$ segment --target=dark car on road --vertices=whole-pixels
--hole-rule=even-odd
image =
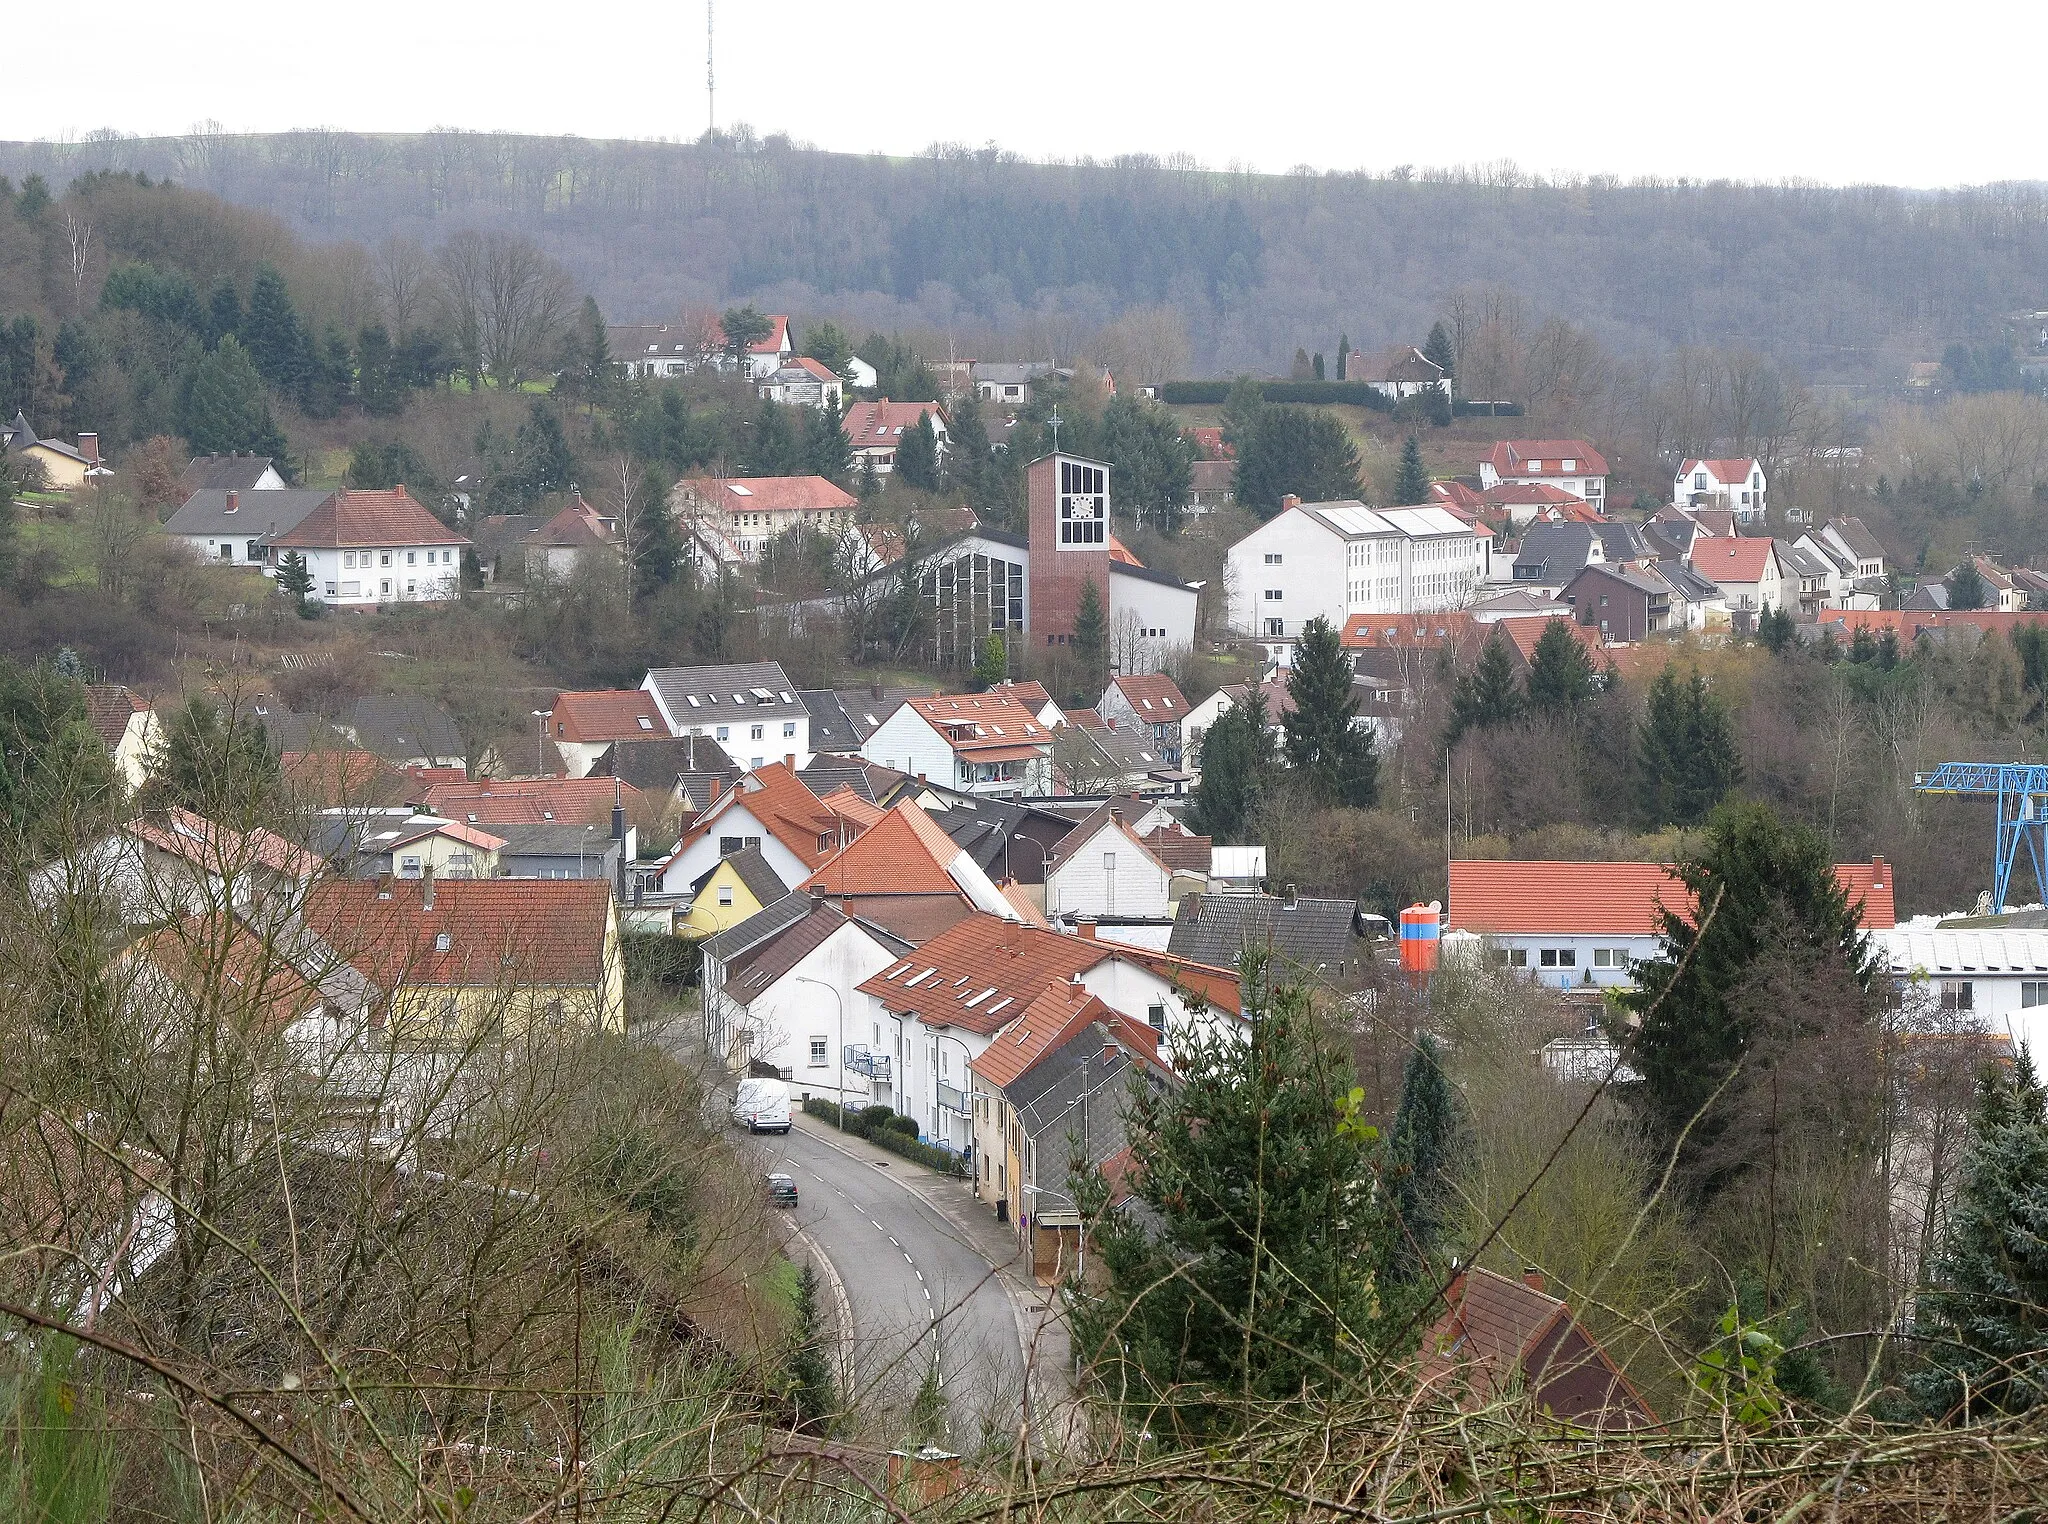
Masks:
[[[785,1173],[770,1173],[764,1177],[769,1204],[778,1207],[796,1207],[799,1201],[798,1187],[793,1177]]]

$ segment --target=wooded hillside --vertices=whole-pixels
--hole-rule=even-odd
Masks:
[[[535,236],[616,321],[668,317],[689,306],[750,298],[766,309],[953,336],[963,352],[1070,355],[1076,342],[1131,306],[1168,305],[1185,318],[1196,372],[1285,371],[1296,347],[1328,348],[1341,330],[1360,348],[1418,340],[1458,286],[1506,286],[1539,318],[1557,315],[1588,326],[1613,350],[1644,356],[1677,345],[1753,346],[1818,382],[1887,383],[1911,360],[1938,358],[1946,344],[1994,337],[2000,312],[2048,303],[2048,195],[2031,183],[1925,194],[1884,188],[1618,182],[1536,183],[1510,172],[1258,175],[1173,167],[1145,156],[1080,166],[1031,164],[997,150],[935,149],[911,161],[820,152],[746,134],[714,144],[611,142],[450,131],[403,137],[314,132],[0,145],[0,175],[42,174],[54,189],[96,169],[132,170],[202,188],[277,217],[305,240],[378,242],[397,233],[435,244],[460,225],[505,229]]]

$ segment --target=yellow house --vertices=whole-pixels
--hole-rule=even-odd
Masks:
[[[625,975],[618,917],[609,884],[601,880],[437,880],[431,875],[418,880],[323,881],[308,893],[303,922],[367,982],[388,1012],[394,1042],[464,1041],[482,1030],[523,1031],[537,1023],[566,1023],[612,1031],[625,1029]]]
[[[96,433],[81,433],[76,448],[53,439],[39,439],[21,412],[13,423],[0,430],[6,451],[17,459],[40,465],[52,490],[73,490],[83,485],[89,476],[102,476],[108,474],[99,457]]]
[[[774,872],[759,847],[749,847],[738,853],[721,859],[691,884],[693,897],[688,912],[678,917],[677,934],[692,939],[704,939],[739,924],[790,891]]]

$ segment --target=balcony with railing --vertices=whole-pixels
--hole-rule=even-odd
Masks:
[[[890,1083],[892,1079],[891,1058],[889,1054],[873,1052],[867,1045],[849,1045],[845,1051],[844,1061],[846,1070],[874,1081]]]

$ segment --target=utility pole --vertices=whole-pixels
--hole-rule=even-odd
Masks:
[[[715,134],[716,125],[715,102],[714,45],[714,0],[707,0],[706,15],[707,61],[706,65],[708,134]]]

